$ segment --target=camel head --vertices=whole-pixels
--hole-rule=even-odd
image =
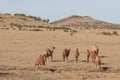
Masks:
[[[52,47],[52,49],[55,49],[55,47]]]

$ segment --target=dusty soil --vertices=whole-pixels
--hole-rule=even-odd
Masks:
[[[82,30],[76,33],[75,33],[71,36],[69,32],[57,31],[42,31],[36,32],[28,31],[24,31],[0,30],[0,80],[104,80],[120,80],[120,54],[119,56],[120,50],[120,35],[116,36],[117,35],[110,35],[112,36],[106,35],[99,35],[95,33],[100,31],[102,30]],[[89,63],[86,62],[86,57],[85,53],[86,49],[90,49],[91,51],[91,46],[94,44],[98,45],[99,49],[100,49],[99,56],[101,57],[102,63],[102,70],[101,72],[97,71],[95,65],[91,62],[91,58]],[[42,53],[44,49],[48,47],[49,48],[53,47],[54,45],[56,48],[53,55],[53,61],[51,62],[50,60],[47,62],[45,68],[43,65],[40,70],[36,67],[34,67],[34,64],[37,57]],[[71,52],[69,57],[69,61],[63,62],[62,57],[62,55],[64,48],[71,48]],[[74,53],[74,52],[76,48],[78,48],[80,53],[79,59],[78,63],[75,62]],[[117,30],[118,34],[120,34],[120,30]],[[106,30],[109,31],[111,30]]]

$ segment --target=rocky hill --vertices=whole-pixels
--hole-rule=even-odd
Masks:
[[[15,15],[9,14],[0,14],[0,29],[3,29],[7,30],[5,29],[19,30],[30,30],[42,27],[47,27],[51,25],[49,24],[47,19],[45,20],[46,19],[42,20],[41,18],[32,16],[27,16],[24,14],[13,14]]]
[[[59,29],[63,29],[65,30],[69,28],[69,29],[72,28],[84,28],[86,29],[93,28],[97,29],[95,28],[100,28],[104,29],[102,28],[115,29],[120,29],[120,24],[114,24],[98,20],[95,19],[91,17],[87,16],[80,16],[74,15],[67,18],[62,19],[57,21],[55,21],[51,23],[49,23],[49,19],[42,19],[38,17],[32,16],[28,15],[30,16],[28,16],[24,14],[13,14],[15,15],[9,14],[1,14],[0,12],[0,29],[5,30],[22,30],[27,31],[25,30],[30,31],[40,31],[46,29],[46,30],[50,29],[48,30],[54,29],[52,30]]]
[[[80,16],[75,15],[71,16],[67,18],[62,19],[57,21],[52,22],[51,24],[57,27],[57,26],[66,27],[75,27],[78,28],[76,27],[85,28],[105,28],[116,29],[120,29],[120,24],[114,24],[102,21],[94,19],[94,18],[87,16]]]

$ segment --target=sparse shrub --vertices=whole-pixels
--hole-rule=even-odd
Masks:
[[[41,21],[41,18],[39,17],[29,15],[28,17],[30,18],[34,18],[33,19]]]
[[[17,13],[13,15],[17,16],[27,16],[25,14],[21,13]]]
[[[39,28],[45,28],[42,26],[36,26]]]
[[[22,28],[20,27],[17,28],[20,30],[22,30]]]
[[[70,36],[73,36],[74,33],[77,33],[77,30],[71,30],[70,32]]]
[[[17,14],[14,15],[23,16],[25,15],[23,14],[15,13]]]
[[[43,22],[47,22],[48,24],[49,20],[50,19],[43,19]]]
[[[31,27],[36,28],[36,26],[34,25]]]
[[[68,28],[67,30],[65,27],[64,32],[68,32]]]
[[[53,27],[53,31],[57,29],[62,30],[65,32],[67,32],[71,29],[70,28],[62,27]]]
[[[73,33],[76,33],[78,31],[76,30],[72,30]]]
[[[32,28],[32,26],[30,25],[27,27]]]
[[[16,16],[24,16],[35,19],[36,20],[42,21],[41,20],[41,18],[40,17],[32,16],[31,15],[27,16],[26,14],[21,13],[17,13],[13,15]]]
[[[4,30],[9,30],[9,28],[0,28]]]
[[[20,30],[22,30],[23,26],[23,25],[12,23],[10,24],[12,29],[14,25],[15,26]]]
[[[102,35],[118,35],[117,31],[112,31],[114,32],[101,32]]]
[[[101,32],[102,35],[113,35],[109,32]]]
[[[113,31],[113,35],[118,35],[117,31]]]
[[[40,29],[33,29],[30,31],[43,31]]]

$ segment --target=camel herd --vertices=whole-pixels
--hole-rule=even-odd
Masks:
[[[91,55],[91,58],[92,62],[96,65],[96,69],[99,70],[101,70],[101,60],[99,56],[98,57],[99,49],[96,45],[93,45],[92,48],[91,52],[88,48],[85,53],[86,55],[86,61],[89,62],[89,59]],[[52,49],[46,48],[43,52],[37,59],[35,62],[35,66],[39,66],[38,67],[41,65],[45,66],[45,62],[47,62],[47,58],[48,60],[50,56],[51,58],[51,62],[53,59],[53,54],[55,47],[52,47]],[[68,58],[70,54],[71,49],[69,49],[65,48],[63,51],[63,61],[67,60],[68,62]],[[75,51],[74,55],[75,57],[75,61],[78,62],[79,52],[78,47]]]

